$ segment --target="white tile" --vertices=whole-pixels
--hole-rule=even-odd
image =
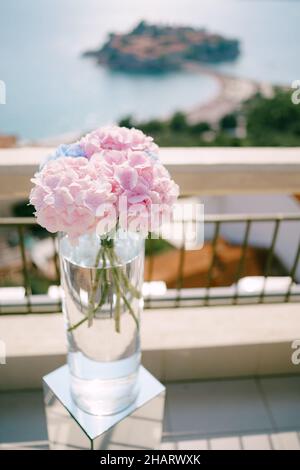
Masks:
[[[260,379],[261,386],[276,425],[276,430],[291,430],[296,431],[300,430],[300,376],[292,376],[288,377],[281,377]]]
[[[271,440],[273,449],[276,450],[300,450],[300,438],[298,433],[294,432],[286,432],[282,433],[275,433],[271,435]]]
[[[264,431],[271,430],[271,422],[257,388],[254,380],[245,379],[243,380],[229,380],[175,384],[171,384],[167,385],[167,406],[169,414],[170,428],[172,432],[180,435],[186,435],[193,433],[205,437],[212,434],[219,435],[223,433],[232,434],[254,431]]]
[[[200,439],[202,440],[185,440],[179,441],[177,442],[177,446],[178,450],[208,450],[208,441],[204,439]]]
[[[14,443],[0,444],[0,450],[48,450],[49,448],[48,441],[37,441],[33,442],[29,441],[28,442]]]
[[[15,442],[13,443],[41,440],[47,440],[46,422],[44,413],[43,396],[42,391],[12,391],[10,392],[1,392],[0,395],[0,442],[4,443]]]
[[[168,393],[167,392],[166,396],[164,413],[163,428],[163,434],[166,435],[172,434],[171,422],[170,413],[170,409],[168,397]],[[167,389],[168,391],[168,388]]]
[[[162,442],[160,446],[160,450],[177,450],[177,445],[175,441],[171,441],[169,442]]]
[[[238,436],[229,436],[231,437],[226,437],[210,439],[209,442],[211,451],[212,450],[241,450],[241,444],[240,440]]]
[[[244,450],[270,450],[272,449],[270,441],[270,437],[266,434],[260,434],[256,435],[252,435],[242,436],[242,445]]]

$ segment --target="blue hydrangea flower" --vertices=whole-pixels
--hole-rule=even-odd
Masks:
[[[47,156],[40,166],[40,169],[42,169],[44,165],[50,161],[55,160],[62,157],[86,157],[86,156],[83,149],[80,145],[76,143],[71,143],[73,144],[63,144],[59,146],[56,150],[54,154]]]
[[[85,154],[83,149],[79,144],[75,143],[71,144],[63,144],[58,147],[55,154],[56,158],[63,157],[85,157]]]
[[[159,161],[159,156],[155,153],[152,151],[146,150],[145,154],[146,153],[153,161]]]

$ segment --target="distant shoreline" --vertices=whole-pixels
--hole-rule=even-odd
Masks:
[[[197,104],[195,99],[195,106],[182,110],[191,124],[201,122],[207,122],[213,126],[217,124],[225,115],[232,113],[239,109],[242,103],[259,92],[265,96],[273,96],[273,84],[266,82],[260,82],[253,80],[234,76],[215,70],[207,66],[190,63],[185,65],[184,69],[187,71],[197,73],[208,76],[216,80],[219,84],[219,89],[216,95],[203,104]],[[63,142],[71,142],[81,137],[85,130],[75,131],[52,137],[42,139],[32,140],[26,139],[26,143],[36,146],[42,145],[45,146],[56,146]],[[166,116],[157,116],[156,118],[163,121],[170,118],[170,114]]]
[[[225,73],[217,71],[209,67],[200,65],[191,64],[187,64],[185,68],[190,71],[198,72],[213,78],[219,83],[219,91],[216,96],[205,103],[198,105],[185,112],[187,118],[190,123],[205,122],[212,124],[218,123],[223,116],[235,112],[243,102],[249,99],[259,92],[265,96],[272,96],[273,92],[273,85],[269,83],[260,82],[250,79],[235,77]]]

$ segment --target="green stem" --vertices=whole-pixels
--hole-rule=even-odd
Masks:
[[[133,318],[136,324],[138,330],[139,328],[139,322],[131,306],[121,288],[120,273],[120,272],[122,268],[118,268],[112,265],[111,267],[113,276],[115,281],[115,285],[119,287],[118,288],[120,295],[124,302],[129,312]],[[111,262],[111,254],[108,254]]]
[[[120,333],[121,300],[122,299],[125,305],[135,322],[138,330],[139,328],[139,322],[126,296],[126,291],[129,291],[132,296],[138,299],[141,298],[141,294],[130,282],[127,276],[124,272],[120,262],[114,250],[113,240],[102,240],[101,245],[97,253],[95,263],[95,267],[97,270],[94,282],[93,282],[91,295],[89,301],[87,315],[77,323],[69,327],[67,331],[72,331],[85,322],[88,321],[88,328],[92,325],[94,316],[96,312],[105,302],[107,298],[109,289],[109,280],[107,276],[106,261],[106,257],[108,258],[115,286],[116,295],[115,316],[114,314],[116,332]],[[97,305],[95,307],[95,298],[99,284],[102,280],[102,277],[104,282],[101,291],[101,297]],[[102,258],[102,269],[98,268],[101,256]]]
[[[89,300],[88,311],[88,326],[89,328],[92,324],[95,311],[95,298],[99,284],[103,275],[103,269],[97,269],[99,264],[100,259],[102,255],[102,245],[101,245],[98,251],[95,262],[96,273],[95,280],[93,284],[91,295]]]
[[[69,332],[75,329],[79,326],[86,321],[88,321],[89,328],[92,324],[93,319],[95,311],[98,309],[94,308],[95,296],[96,296],[97,288],[101,279],[102,275],[102,269],[100,270],[98,269],[96,273],[95,280],[93,284],[91,295],[90,300],[89,298],[88,311],[87,316],[86,316],[81,320],[73,325],[71,325],[68,329]],[[102,253],[102,245],[101,245],[98,251],[96,256],[95,265],[94,265],[97,270],[99,263]]]
[[[109,282],[107,278],[106,267],[106,261],[105,252],[103,249],[102,257],[103,263],[103,267],[101,272],[103,273],[104,281],[105,281],[103,287],[102,286],[101,298],[95,308],[94,306],[93,313],[94,313],[104,304],[107,296],[108,290],[108,286]]]
[[[116,298],[115,317],[115,328],[117,333],[120,333],[120,318],[121,312],[120,291],[118,283],[116,285]]]
[[[130,282],[127,275],[124,272],[122,268],[120,268],[119,272],[122,278],[123,284],[124,282],[124,287],[129,290],[129,291],[135,298],[140,299],[142,295],[141,296],[141,292],[136,289]],[[121,263],[119,259],[114,250],[111,251],[111,257],[113,263],[114,261],[117,265],[120,264],[121,266]]]
[[[121,291],[121,296],[125,304],[128,309],[129,312],[133,318],[136,324],[137,329],[139,330],[139,322],[130,304],[127,299],[125,294]]]
[[[86,321],[88,320],[88,316],[85,317],[81,320],[75,324],[69,327],[67,331],[70,332],[72,331],[82,324]]]

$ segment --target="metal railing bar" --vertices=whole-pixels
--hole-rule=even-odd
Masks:
[[[181,306],[185,306],[185,303],[194,302],[198,302],[197,304],[193,304],[193,306],[209,306],[204,303],[206,299],[206,296],[192,296],[190,297],[186,297],[181,299]],[[177,298],[165,296],[160,298],[152,298],[152,302],[153,306],[159,304],[168,302],[172,303],[172,308]],[[211,295],[208,299],[212,302],[216,300],[226,300],[230,301],[232,297],[229,293],[228,295]],[[239,298],[240,300],[245,299],[259,299],[260,293],[248,293],[246,294],[240,294]],[[284,292],[280,293],[269,293],[264,296],[271,300],[272,298],[277,299],[281,298],[284,299],[285,293]],[[296,297],[300,299],[300,293],[291,292],[290,296],[291,298]],[[257,302],[252,304],[256,305]],[[230,305],[229,303],[225,305]]]
[[[33,297],[38,297],[38,295],[31,295],[32,299],[32,303],[31,304],[32,308],[38,306],[46,307],[49,306],[57,306],[57,300],[51,298],[45,294],[43,297],[48,297],[48,300],[38,301]],[[153,301],[176,300],[177,293],[176,289],[170,289],[171,293],[170,291],[167,295],[158,295],[152,296]],[[233,286],[228,287],[220,288],[210,288],[213,289],[228,289],[228,293],[219,294],[215,292],[211,292],[211,298],[221,299],[224,298],[228,299],[232,297],[233,291]],[[206,288],[197,288],[202,290],[203,294],[199,294],[195,295],[191,293],[186,294],[186,296],[183,300],[196,300],[200,299],[204,301],[206,293]],[[2,303],[5,308],[11,308],[15,307],[26,306],[26,302],[22,302],[22,299],[18,302],[10,302],[6,304]],[[258,290],[254,292],[248,292],[240,293],[240,297],[259,297],[260,293]],[[286,295],[286,290],[278,291],[267,292],[266,295],[271,296],[269,297],[275,296],[279,297]],[[291,292],[291,296],[300,296],[300,287],[298,284],[297,289],[299,290]],[[193,290],[193,288],[189,288],[188,290]]]
[[[53,256],[55,268],[56,277],[56,281],[59,282],[60,280],[60,273],[58,256],[56,243],[56,239],[55,235],[51,234],[51,237],[53,245],[53,251],[54,255]]]
[[[233,297],[232,302],[233,305],[237,303],[238,297],[238,282],[241,277],[243,272],[246,254],[247,249],[248,247],[248,243],[251,225],[252,221],[247,219],[246,223],[244,236],[242,246],[242,250],[241,255],[236,274],[235,283],[235,293]]]
[[[300,257],[300,242],[297,248],[290,273],[291,281],[283,293],[268,292],[267,285],[267,279],[270,273],[275,252],[275,247],[281,222],[300,222],[300,214],[291,213],[279,214],[213,214],[204,216],[205,223],[215,225],[213,239],[211,243],[212,253],[207,275],[207,281],[202,293],[189,297],[183,288],[184,276],[184,264],[186,256],[185,247],[185,223],[190,221],[182,221],[182,245],[180,246],[178,274],[173,295],[170,296],[170,290],[161,298],[150,294],[145,297],[145,307],[150,308],[158,303],[173,302],[173,306],[178,307],[184,302],[195,301],[202,305],[209,305],[209,300],[232,300],[232,304],[236,304],[238,299],[257,299],[261,303],[266,299],[283,297],[285,303],[292,299],[299,298],[299,293],[294,291],[293,286]],[[223,223],[246,223],[245,230],[243,237],[240,256],[231,293],[224,295],[218,295],[212,292],[212,285],[214,270],[217,259],[218,238]],[[244,294],[239,292],[238,283],[243,274],[251,228],[253,222],[258,223],[270,222],[274,224],[271,242],[268,250],[264,273],[263,285],[260,292]],[[37,225],[36,219],[32,217],[9,217],[0,219],[0,228],[13,227],[18,232],[20,249],[22,261],[23,283],[25,290],[25,302],[27,310],[19,313],[35,313],[36,308],[35,296],[31,294],[31,286],[30,275],[25,244],[25,228]],[[55,234],[49,234],[53,241],[54,253],[53,258],[57,280],[59,281],[59,265]],[[57,312],[61,310],[61,301],[56,299],[49,303],[49,310]],[[14,308],[10,303],[1,303],[0,308],[0,314],[6,314],[7,310]],[[153,280],[153,272],[154,256],[149,256],[149,280]],[[16,312],[11,310],[9,314]],[[19,304],[17,310],[21,308]]]
[[[295,277],[298,264],[300,256],[300,239],[299,241],[298,248],[296,254],[292,268],[290,274],[291,281],[288,288],[285,298],[285,302],[288,302],[291,295],[291,292],[292,286],[295,281]]]
[[[151,282],[153,278],[154,262],[154,256],[148,256],[148,276],[149,282]],[[147,307],[150,308],[151,306],[151,296],[150,294],[145,302],[147,303]]]
[[[26,304],[23,310],[15,310],[15,306],[20,309],[20,304],[16,305],[12,304],[6,305],[1,305],[5,307],[5,308],[0,315],[22,314],[26,314],[55,313],[61,313],[61,305],[59,305],[53,300],[52,302],[39,304],[37,303],[32,304],[32,311],[30,312],[26,311]],[[172,303],[172,308],[174,307],[176,300],[176,296],[163,296],[161,297],[152,297],[152,301],[154,305],[160,304],[158,305],[164,304],[169,302]],[[206,296],[204,295],[202,296],[191,296],[181,299],[183,306],[189,306],[184,303],[195,302],[200,302],[197,304],[192,306],[203,306],[204,301]],[[233,294],[223,295],[216,295],[214,294],[210,296],[210,301],[219,300],[230,300]],[[239,299],[255,299],[259,298],[260,293],[246,293],[244,294],[240,294]],[[271,300],[272,298],[276,299],[280,298],[284,298],[285,294],[284,292],[280,293],[273,292],[265,295]],[[291,292],[289,297],[293,298],[295,297],[300,298],[300,292]],[[146,310],[150,308],[145,306]],[[42,307],[43,312],[40,311]],[[54,307],[51,310],[50,307]]]
[[[17,315],[28,315],[51,314],[55,314],[62,313],[62,308],[58,306],[56,309],[40,309],[38,305],[33,309],[31,311],[25,310],[13,310],[9,311],[8,309],[1,312],[0,317],[2,316]]]
[[[272,214],[268,213],[257,214],[241,213],[239,214],[208,214],[204,215],[204,222],[211,223],[215,223],[219,221],[223,223],[233,223],[244,222],[246,218],[246,220],[250,220],[254,222],[271,222],[276,220],[293,221],[300,221],[300,213],[276,213]],[[0,226],[28,225],[37,225],[36,217],[0,217]],[[198,221],[192,218],[188,221],[192,222],[196,222]]]
[[[0,226],[16,226],[21,225],[26,226],[37,225],[37,222],[35,218],[33,217],[1,217],[0,220]]]
[[[182,242],[180,250],[179,259],[179,264],[177,281],[176,283],[177,291],[176,306],[179,306],[181,297],[181,291],[183,283],[183,272],[185,257],[185,243],[186,245],[185,223],[186,222],[182,221]]]
[[[60,276],[59,259],[57,250],[57,246],[58,240],[55,235],[56,234],[51,234],[51,237],[53,245],[53,249],[54,253],[53,258],[55,269],[57,286],[58,285],[60,284]],[[58,308],[61,304],[61,302],[59,299],[57,302]]]
[[[207,285],[206,290],[205,305],[207,305],[209,300],[209,293],[211,285],[213,270],[216,258],[217,242],[219,236],[221,223],[219,220],[215,222],[215,228],[212,246],[212,256],[210,265],[207,278]]]
[[[268,251],[268,255],[265,267],[264,276],[264,278],[262,290],[259,298],[259,302],[262,303],[264,299],[265,293],[266,281],[268,277],[272,263],[274,251],[275,246],[281,221],[281,219],[276,219],[274,227],[271,245]]]
[[[240,294],[239,298],[258,298],[261,294],[257,292],[255,293],[246,293]],[[160,298],[156,298],[152,297],[153,302],[158,301],[172,301],[176,300],[176,297],[169,296],[163,296]],[[232,296],[232,294],[225,295],[216,295],[214,294],[209,296],[211,300],[216,299],[230,299]],[[192,296],[186,297],[182,300],[188,301],[193,300],[193,301],[200,300],[205,300],[206,296],[204,295],[202,296]],[[284,297],[285,293],[285,292],[274,292],[266,294],[266,296],[271,297]],[[290,296],[299,296],[300,298],[300,292],[291,292]]]
[[[254,214],[256,215],[250,214],[245,213],[243,214],[238,214],[234,215],[230,214],[210,214],[204,216],[204,222],[211,223],[215,223],[219,221],[223,223],[233,223],[244,222],[246,218],[246,220],[250,220],[254,222],[272,222],[277,220],[284,221],[300,221],[300,213],[282,213],[276,214],[278,213],[272,214]]]
[[[30,301],[31,289],[29,275],[27,268],[27,262],[25,249],[24,234],[24,227],[23,225],[19,225],[18,227],[19,243],[21,255],[22,263],[23,279],[27,303],[27,307],[29,312],[31,311],[31,299]]]

